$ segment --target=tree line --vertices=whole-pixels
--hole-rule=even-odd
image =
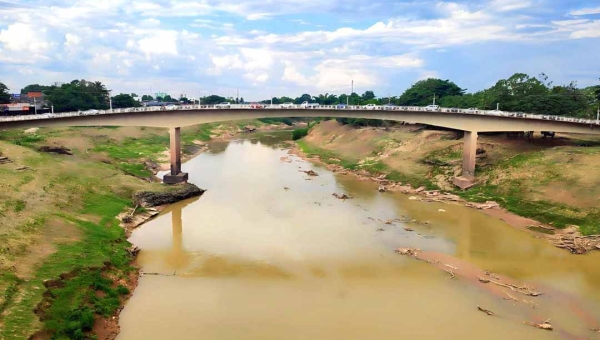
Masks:
[[[300,104],[305,101],[327,105],[347,104],[351,105],[382,104],[391,104],[403,106],[426,106],[435,102],[443,107],[463,108],[496,109],[498,105],[500,110],[588,118],[592,118],[600,105],[600,85],[579,88],[575,81],[565,85],[554,85],[544,73],[536,77],[521,73],[517,73],[506,79],[501,79],[489,88],[472,93],[468,93],[452,81],[432,78],[418,81],[399,96],[377,97],[373,91],[366,91],[361,95],[356,93],[336,95],[327,93],[316,95],[304,94],[294,98],[286,96],[269,98],[259,102],[266,104],[276,104],[289,103]],[[49,86],[36,84],[28,85],[21,90],[22,95],[32,91],[42,91],[47,101],[53,105],[56,112],[109,108],[109,97],[113,108],[119,108],[141,106],[143,102],[158,100],[167,103],[180,103],[184,104],[197,103],[209,105],[225,102],[236,103],[245,103],[243,98],[228,98],[215,94],[203,97],[196,101],[183,97],[176,99],[168,95],[156,99],[148,95],[139,96],[134,93],[111,96],[105,85],[98,81],[74,80],[69,83]],[[0,81],[0,104],[10,102],[8,88]]]

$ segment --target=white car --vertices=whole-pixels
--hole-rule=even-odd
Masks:
[[[166,106],[166,110],[175,110],[179,107],[175,106],[177,105],[171,104]]]
[[[91,110],[87,110],[83,112],[83,113],[87,115],[98,114],[99,112],[100,111],[93,109],[89,109]]]
[[[440,108],[439,105],[429,105],[425,107],[426,111],[439,111]]]
[[[301,104],[300,105],[301,107],[306,109],[307,108],[314,108],[319,106],[321,104],[315,103],[310,103],[307,101],[305,101]]]
[[[289,102],[281,104],[281,108],[292,108],[294,104],[292,102]]]
[[[214,106],[217,108],[222,109],[229,109],[231,106],[232,105],[228,102],[223,102]]]
[[[372,110],[376,108],[377,107],[379,106],[375,104],[365,104],[367,105],[363,105],[364,110],[365,109]]]
[[[475,113],[479,111],[479,109],[477,108],[469,108],[464,111],[467,113]]]

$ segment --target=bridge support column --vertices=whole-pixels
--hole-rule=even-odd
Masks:
[[[477,148],[477,141],[478,135],[477,131],[465,131],[464,134],[463,160],[462,169],[462,175],[458,177],[454,178],[453,183],[457,186],[464,190],[469,188],[473,186],[475,177],[476,152]]]
[[[181,146],[180,127],[176,127],[174,128],[170,128],[170,174],[166,174],[163,178],[163,182],[166,184],[175,184],[185,182],[187,182],[188,178],[188,173],[181,173]]]

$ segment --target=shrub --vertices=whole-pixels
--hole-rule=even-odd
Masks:
[[[294,140],[298,140],[304,137],[308,134],[309,128],[299,128],[301,129],[297,129],[293,130],[292,135],[292,139]]]

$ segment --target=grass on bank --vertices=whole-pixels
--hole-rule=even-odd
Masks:
[[[88,159],[85,153],[68,156],[36,152],[37,145],[11,146],[1,141],[3,152],[14,161],[0,167],[0,189],[0,310],[0,340],[25,339],[38,330],[44,329],[55,339],[73,339],[94,338],[84,334],[90,329],[94,315],[110,316],[120,304],[121,296],[128,293],[128,289],[115,283],[118,279],[125,278],[132,269],[129,265],[130,258],[126,250],[130,245],[125,238],[124,231],[118,226],[115,216],[129,205],[133,191],[146,190],[156,191],[173,189],[156,183],[147,183],[125,175],[120,170],[118,164],[108,164]],[[71,277],[52,287],[45,298],[45,280],[57,280],[63,273],[71,273]],[[43,300],[42,306],[45,310],[42,322],[34,312]],[[47,254],[37,256],[37,249],[42,246],[53,249]],[[16,145],[22,137],[14,133],[9,141]],[[31,166],[28,171],[13,171],[17,167],[23,165]],[[54,239],[46,240],[47,235],[56,235]],[[110,264],[109,268],[102,270],[106,263]],[[35,186],[25,185],[33,181]]]

